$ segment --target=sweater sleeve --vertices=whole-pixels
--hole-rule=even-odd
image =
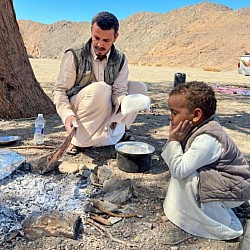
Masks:
[[[203,134],[196,137],[191,146],[184,154],[180,142],[176,141],[172,141],[168,143],[161,154],[163,158],[168,166],[170,172],[175,179],[184,179],[192,173],[201,167],[209,164],[219,159],[222,153],[222,147],[216,138],[207,134]]]
[[[72,52],[68,51],[64,56],[61,63],[59,73],[55,84],[53,90],[54,104],[56,105],[56,109],[64,124],[66,119],[66,118],[71,115],[75,115],[71,107],[68,96],[67,97],[66,91],[73,87],[75,82],[76,76],[76,70],[73,56]]]
[[[116,78],[112,87],[112,101],[116,108],[117,109],[121,103],[123,98],[128,94],[128,74],[129,76],[128,61],[126,55],[125,58],[123,66],[117,78]]]

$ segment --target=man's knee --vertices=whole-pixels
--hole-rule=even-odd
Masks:
[[[129,81],[128,84],[128,92],[129,96],[131,94],[141,94],[146,95],[148,94],[148,90],[146,84],[142,82],[134,81]]]
[[[106,99],[111,97],[111,88],[107,83],[103,82],[94,82],[84,88],[83,91],[85,92],[85,96],[88,96],[98,100],[101,101],[102,99]]]

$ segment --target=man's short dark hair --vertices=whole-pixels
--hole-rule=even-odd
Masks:
[[[111,14],[113,13],[105,12],[100,12],[94,16],[91,23],[91,28],[95,22],[102,30],[107,30],[114,29],[115,33],[117,33],[119,29],[119,24],[118,20],[115,15]]]

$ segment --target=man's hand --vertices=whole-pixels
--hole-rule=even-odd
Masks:
[[[170,125],[169,133],[169,137],[168,141],[179,141],[179,142],[183,140],[187,135],[192,127],[193,126],[191,121],[185,120],[184,122],[180,122],[176,128],[173,128],[171,122]]]
[[[65,123],[65,127],[68,133],[70,133],[72,129],[72,127],[78,128],[76,127],[78,127],[77,122],[75,116],[71,115],[67,117]]]

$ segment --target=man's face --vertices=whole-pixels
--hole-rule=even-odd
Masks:
[[[92,27],[91,34],[92,32],[92,40],[94,51],[97,56],[101,56],[101,57],[106,55],[110,49],[112,45],[116,40],[118,36],[118,33],[115,33],[114,29],[106,30],[102,30],[95,22]]]
[[[169,97],[168,101],[168,105],[170,112],[169,119],[173,127],[173,129],[177,127],[180,122],[184,122],[185,120],[192,121],[194,116],[194,113],[189,111],[186,106],[186,100],[184,96],[185,95],[177,94]]]

